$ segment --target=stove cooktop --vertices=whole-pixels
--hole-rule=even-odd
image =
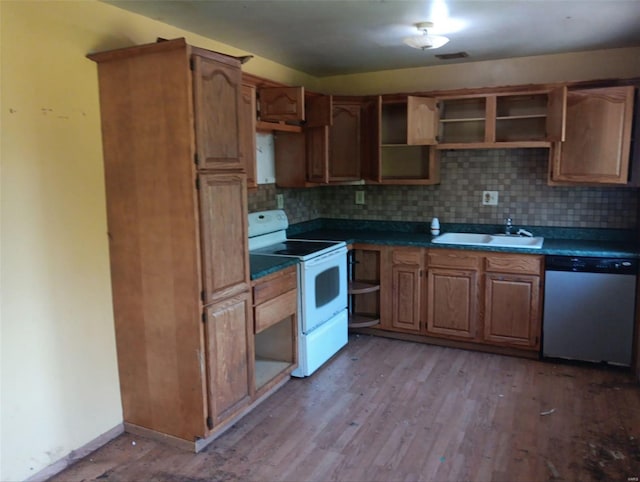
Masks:
[[[254,254],[264,254],[302,257],[330,248],[339,246],[345,243],[332,241],[296,240],[288,240],[281,242],[251,251]]]

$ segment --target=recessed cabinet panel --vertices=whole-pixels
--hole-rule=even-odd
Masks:
[[[562,182],[596,184],[626,184],[628,180],[630,144],[634,96],[634,86],[577,90],[567,92],[567,108],[565,141],[556,145],[552,162],[551,181]]]
[[[343,104],[336,102],[333,106],[332,124],[329,134],[329,175],[330,181],[353,180],[361,179],[361,108],[359,104]]]
[[[209,382],[209,409],[215,425],[225,419],[229,415],[250,402],[250,384],[251,380],[250,365],[250,336],[249,327],[252,319],[251,300],[250,293],[246,292],[227,300],[208,307],[206,313],[205,333],[207,353],[207,369]]]
[[[244,174],[200,174],[199,180],[201,224],[201,246],[203,253],[203,260],[202,264],[205,296],[205,303],[210,303],[249,289],[250,285],[248,244],[246,180]]]
[[[477,275],[476,271],[457,270],[437,268],[430,268],[428,272],[427,331],[430,334],[472,339],[476,337],[477,299]]]
[[[216,169],[242,169],[240,141],[242,137],[241,104],[241,74],[240,69],[209,59],[193,55],[194,71],[193,82],[194,86],[196,139],[198,162],[199,168]]]
[[[305,128],[306,153],[307,171],[307,181],[315,183],[324,184],[329,182],[329,126]]]
[[[305,100],[306,104],[305,109],[306,120],[305,127],[316,127],[330,125],[332,124],[333,100],[332,95],[319,95],[317,96],[309,97]]]
[[[392,254],[393,263],[392,268],[392,315],[391,324],[394,329],[416,332],[420,331],[421,299],[421,287],[422,251],[396,248]]]
[[[269,88],[261,88],[259,91],[259,110],[260,120],[265,121],[296,121],[300,122],[305,120],[305,116],[304,87],[271,87]]]
[[[407,144],[414,145],[431,145],[436,144],[438,131],[438,113],[436,98],[408,96],[407,101]]]
[[[539,294],[540,276],[512,275],[486,273],[485,302],[484,340],[498,344],[518,346],[538,349],[539,345],[539,334],[540,300]]]

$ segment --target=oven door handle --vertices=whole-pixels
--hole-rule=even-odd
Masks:
[[[344,247],[316,258],[303,262],[305,269],[310,268],[318,265],[323,263],[332,258],[337,258],[346,255],[347,251],[346,247]]]

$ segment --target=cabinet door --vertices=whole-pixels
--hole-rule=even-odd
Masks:
[[[304,87],[271,87],[269,88],[261,88],[258,93],[259,101],[259,113],[261,121],[305,121]]]
[[[422,251],[413,249],[394,249],[392,256],[392,313],[391,322],[392,328],[407,331],[420,331],[421,300],[422,288],[421,290]]]
[[[619,87],[570,91],[567,95],[566,128],[565,141],[559,144],[556,154],[552,160],[552,181],[563,181],[575,183],[626,184],[628,180],[628,174],[634,87]]]
[[[250,402],[253,372],[251,360],[252,354],[252,312],[250,291],[247,291],[222,302],[209,306],[206,310],[205,333],[207,356],[206,361],[210,420],[209,425],[210,429],[231,416]]]
[[[250,286],[248,244],[246,178],[244,174],[230,173],[228,174],[200,174],[199,181],[202,264],[204,292],[203,300],[205,304],[211,303],[247,290]]]
[[[329,181],[338,181],[357,180],[361,178],[360,168],[361,158],[361,109],[359,104],[342,104],[335,102],[333,108],[333,120],[330,132]]]
[[[363,137],[369,140],[363,144],[363,151],[361,171],[362,178],[370,182],[380,183],[382,179],[381,173],[382,129],[382,96],[378,96],[367,101],[363,107]]]
[[[539,349],[540,321],[540,298],[539,294],[540,278],[536,276],[490,273],[486,273],[485,302],[484,339],[489,342],[498,344]]]
[[[257,188],[256,157],[256,90],[254,85],[242,84],[241,109],[240,149],[242,162],[247,176],[247,188]]]
[[[306,161],[306,144],[305,133],[291,132],[278,132],[274,139],[274,150],[276,177],[276,184],[280,187],[299,188],[306,187],[307,170]]]
[[[306,104],[305,109],[305,114],[306,120],[305,127],[315,127],[331,125],[332,121],[333,97],[330,95],[319,95],[317,96],[309,97],[305,100]]]
[[[427,332],[431,334],[472,339],[476,337],[477,302],[478,294],[477,271],[430,268],[428,272],[427,307]]]
[[[437,143],[436,138],[438,134],[438,115],[437,102],[435,98],[407,96],[407,144],[414,145],[433,145]]]
[[[240,146],[241,132],[241,69],[237,67],[210,59],[193,55],[193,73],[196,143],[196,147],[198,167],[202,169],[243,169]]]
[[[307,175],[308,182],[325,184],[329,182],[329,171],[328,167],[329,151],[329,126],[323,126],[319,127],[305,128]]]
[[[367,98],[363,100],[361,108],[361,159],[360,174],[361,178],[371,182],[380,182],[380,129],[381,97],[377,96],[372,98]]]
[[[564,86],[559,88],[553,89],[549,92],[548,96],[547,117],[546,122],[547,140],[559,142],[565,140],[566,118],[567,88],[568,87]]]

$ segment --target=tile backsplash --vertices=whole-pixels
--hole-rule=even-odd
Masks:
[[[637,225],[639,189],[608,187],[551,187],[547,185],[548,149],[493,149],[489,150],[451,150],[441,152],[441,183],[433,186],[398,186],[390,185],[332,186],[303,189],[281,189],[272,184],[259,185],[258,190],[249,194],[249,212],[276,208],[275,193],[283,193],[285,201],[284,205],[291,224],[315,219],[319,217],[350,219],[408,221],[428,221],[436,215],[444,223],[501,224],[506,217],[512,217],[515,225],[635,229]],[[498,206],[482,206],[482,194],[484,190],[499,191]],[[365,191],[365,205],[355,205],[355,191]]]

